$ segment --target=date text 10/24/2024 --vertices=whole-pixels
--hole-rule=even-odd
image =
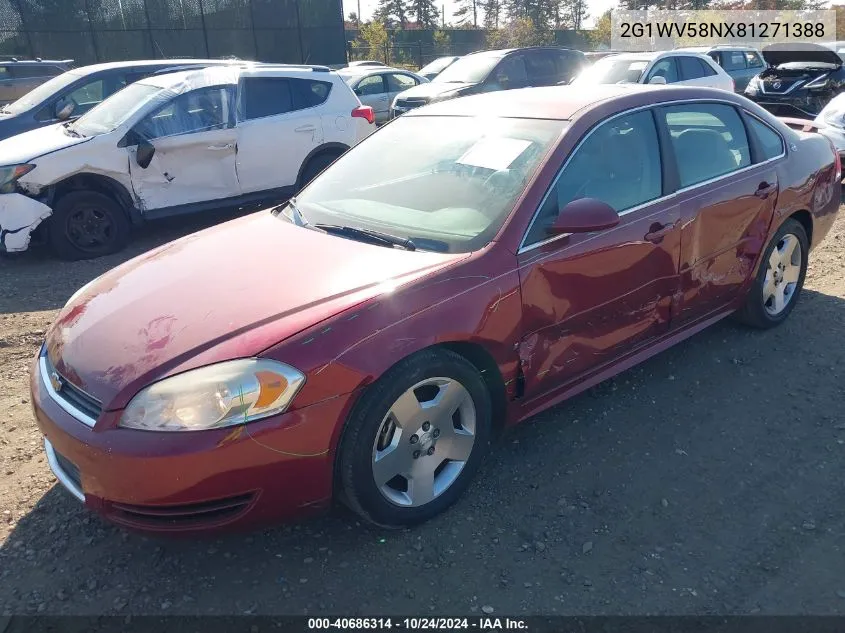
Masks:
[[[527,630],[528,626],[524,619],[514,618],[482,617],[474,618],[405,617],[397,618],[376,618],[357,617],[353,618],[309,618],[306,625],[309,630],[458,630],[474,630],[491,632]]]

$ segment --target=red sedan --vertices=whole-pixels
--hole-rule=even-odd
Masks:
[[[830,143],[820,135],[794,131],[743,97],[712,89],[598,85],[590,90],[556,87],[494,93],[431,105],[399,118],[340,158],[287,205],[239,219],[172,242],[112,270],[75,293],[50,329],[32,370],[33,403],[51,467],[61,483],[89,508],[126,527],[149,531],[192,531],[269,523],[326,506],[337,497],[367,520],[388,527],[426,521],[457,500],[478,468],[496,431],[546,409],[732,315],[757,328],[774,327],[786,319],[799,300],[810,250],[824,239],[838,209],[842,166]]]

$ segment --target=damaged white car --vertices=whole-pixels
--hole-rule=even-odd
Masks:
[[[66,259],[88,259],[121,250],[128,240],[132,226],[151,219],[218,208],[257,208],[284,201],[344,152],[375,130],[373,109],[363,105],[338,75],[324,67],[249,64],[179,72],[153,77],[129,85],[75,121],[34,130],[0,142],[0,252],[26,251],[36,228],[57,255]]]

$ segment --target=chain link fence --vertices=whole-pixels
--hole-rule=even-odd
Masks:
[[[241,59],[291,63],[341,64],[346,62],[346,49],[341,0],[0,0],[0,54],[59,59],[72,58],[79,65],[116,60],[189,57],[217,57],[235,56]]]

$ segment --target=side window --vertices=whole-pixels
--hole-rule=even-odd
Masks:
[[[11,74],[7,66],[0,66],[0,80],[7,80],[11,78]]]
[[[677,61],[680,67],[681,77],[684,80],[689,80],[701,78],[704,76],[703,69],[699,59],[693,58],[694,57],[678,56]]]
[[[389,92],[400,92],[411,88],[417,85],[417,80],[409,75],[395,73],[386,75],[388,84]]]
[[[758,141],[763,153],[762,160],[767,160],[778,157],[784,153],[783,141],[780,135],[758,119],[752,116],[747,116],[746,119],[752,134]]]
[[[528,83],[527,71],[525,61],[522,55],[512,55],[503,60],[494,70],[491,77],[494,86],[502,90],[525,87]]]
[[[249,77],[244,79],[241,88],[241,95],[238,115],[239,120],[245,121],[277,115],[289,112],[293,109],[293,99],[290,82],[287,78],[263,77]]]
[[[577,76],[582,69],[582,57],[570,54],[559,54],[556,59],[557,63],[557,80],[570,82]]]
[[[385,93],[387,91],[384,80],[382,75],[372,75],[367,77],[366,77],[360,81],[354,91],[357,96],[368,96]]]
[[[762,68],[764,65],[763,61],[757,53],[749,51],[745,53],[748,68]]]
[[[717,71],[709,64],[705,60],[699,59],[694,60],[701,66],[702,72],[704,77],[716,75]]]
[[[593,198],[604,201],[618,211],[622,212],[660,197],[662,193],[661,161],[656,129],[651,111],[641,111],[612,119],[595,128],[571,156],[542,206],[526,238],[526,244],[533,244],[547,238],[546,228],[555,220],[561,209],[571,201],[582,198]]]
[[[663,108],[665,119],[678,167],[681,187],[687,187],[732,172],[750,165],[750,153],[744,125],[738,113],[732,106],[717,104],[689,104]]]
[[[195,90],[176,96],[161,107],[145,117],[134,129],[146,140],[223,128],[227,126],[230,120],[229,113],[229,93],[225,87],[212,87]]]
[[[24,78],[31,78],[52,77],[62,73],[63,71],[57,67],[46,65],[33,65],[31,66],[21,66],[15,74],[17,77]]]
[[[741,51],[727,51],[722,53],[722,66],[727,71],[746,69],[746,61],[745,54]]]
[[[557,70],[554,59],[551,54],[544,51],[536,51],[526,55],[525,60],[527,75],[530,85],[537,86],[546,86],[558,83]]]
[[[100,79],[83,85],[69,93],[66,98],[75,103],[74,116],[85,112],[101,102],[108,95],[104,95],[104,81]]]
[[[320,105],[327,100],[332,87],[331,83],[327,82],[302,79],[290,79],[293,99],[293,109],[296,110],[304,109]]]
[[[645,83],[650,82],[654,77],[661,76],[665,78],[667,84],[679,81],[678,75],[674,58],[670,57],[665,57],[665,58],[658,60],[652,68],[647,77]]]

